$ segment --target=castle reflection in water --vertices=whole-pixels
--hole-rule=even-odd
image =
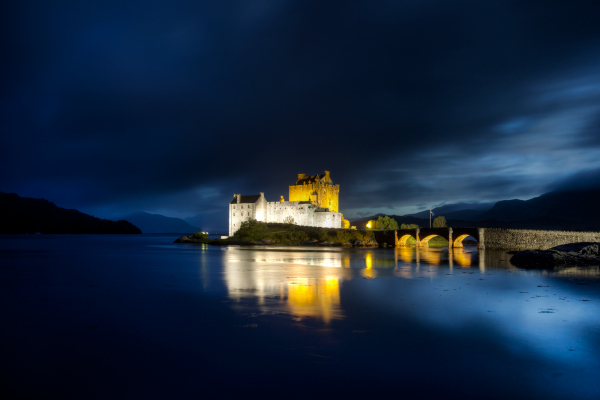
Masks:
[[[235,247],[223,248],[224,278],[230,299],[241,304],[246,300],[253,299],[265,313],[281,312],[291,314],[300,320],[308,317],[317,318],[326,323],[343,317],[340,305],[340,293],[342,282],[358,278],[370,279],[382,276],[412,279],[450,274],[456,269],[482,274],[494,269],[521,271],[509,262],[511,255],[503,251],[479,250],[475,247],[456,248],[451,251],[447,248],[429,248],[407,247],[387,249],[261,247]],[[598,276],[598,268],[587,270],[569,268],[555,271],[539,271],[535,273],[574,276]]]

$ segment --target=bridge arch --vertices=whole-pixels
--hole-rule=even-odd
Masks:
[[[461,248],[464,247],[463,241],[467,238],[470,238],[468,237],[478,240],[469,234],[463,234],[458,236],[453,240],[453,247],[457,248]]]
[[[404,235],[398,238],[398,240],[397,244],[401,246],[406,246],[409,239],[412,238],[416,241],[416,238],[412,235],[408,234],[404,234]]]
[[[466,238],[470,237],[477,242],[478,247],[482,246],[484,238],[481,228],[475,228],[460,227],[456,228],[452,228],[451,245],[452,247],[461,248],[465,247],[463,242]]]
[[[424,237],[420,239],[420,246],[423,247],[429,247],[429,243],[428,242],[435,237],[441,236],[437,234],[431,234],[429,235]]]

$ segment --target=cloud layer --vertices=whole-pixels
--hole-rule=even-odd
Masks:
[[[461,201],[483,201],[538,196],[556,181],[600,167],[600,28],[596,20],[600,7],[590,2],[544,1],[343,1],[263,1],[216,2],[176,1],[84,2],[66,1],[2,5],[2,79],[0,97],[0,190],[49,199],[59,205],[111,214],[140,210],[178,216],[223,212],[232,194],[265,192],[271,200],[285,194],[298,173],[315,174],[327,169],[341,186],[340,208],[350,216],[367,212],[416,211],[415,206]]]

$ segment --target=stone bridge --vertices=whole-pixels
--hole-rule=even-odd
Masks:
[[[470,236],[477,240],[479,249],[502,250],[515,250],[538,249],[544,250],[558,245],[579,242],[600,242],[600,232],[553,231],[510,229],[482,228],[453,228],[428,228],[402,229],[394,231],[374,231],[377,242],[381,245],[385,243],[389,246],[398,247],[406,245],[408,238],[413,237],[416,241],[416,247],[428,247],[431,239],[438,236],[448,240],[450,249],[463,247],[463,240]]]

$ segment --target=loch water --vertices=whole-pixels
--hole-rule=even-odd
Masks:
[[[0,242],[1,371],[0,388],[3,398],[109,399],[270,397],[287,398],[352,398],[390,396],[408,399],[600,399],[600,274],[599,267],[526,270],[512,266],[509,253],[466,247],[462,249],[432,248],[379,249],[255,246],[214,247],[205,245],[172,244],[177,235],[1,235]]]

